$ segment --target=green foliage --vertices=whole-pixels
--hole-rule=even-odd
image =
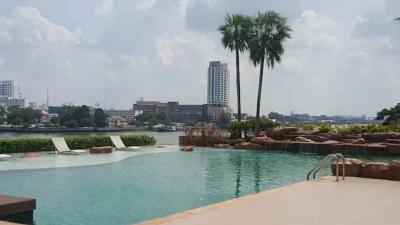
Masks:
[[[334,131],[334,129],[331,125],[327,124],[321,124],[318,129],[319,132],[322,133],[330,133]]]
[[[305,131],[313,131],[315,130],[317,126],[313,124],[295,124],[294,126],[299,129]]]
[[[100,108],[98,108],[95,110],[94,117],[94,122],[97,128],[98,127],[106,127],[108,125],[107,121],[107,117],[108,117],[106,113]]]
[[[394,132],[398,131],[395,126],[380,125],[382,124],[374,125],[362,125],[354,124],[346,127],[344,126],[336,126],[335,131],[336,129],[336,133],[341,134],[353,134],[372,133],[377,133]]]
[[[165,113],[160,113],[156,114],[141,114],[137,116],[136,117],[136,122],[141,125],[142,125],[145,123],[149,123],[153,125],[158,124],[166,124],[170,123],[170,119],[168,117]]]
[[[50,123],[52,123],[54,125],[59,125],[60,123],[60,119],[57,117],[53,117],[50,119]]]
[[[4,139],[0,140],[0,154],[9,153],[15,153],[30,152],[51,151],[55,151],[55,148],[51,140],[52,139],[41,139],[37,138],[39,139]]]
[[[377,120],[381,120],[384,119],[384,125],[389,125],[392,121],[396,121],[396,120],[400,119],[400,103],[397,104],[397,105],[389,109],[386,109],[386,108],[377,113],[377,117],[376,118]]]
[[[126,146],[138,146],[153,145],[156,143],[156,139],[154,137],[145,135],[127,135],[125,136],[121,136],[121,140],[123,141]]]
[[[63,126],[71,128],[80,127],[104,127],[108,125],[106,120],[107,116],[102,109],[98,108],[95,112],[93,117],[92,114],[91,116],[89,107],[85,105],[80,106],[62,106],[59,113],[59,123]]]
[[[71,119],[71,120],[64,122],[63,125],[68,128],[75,128],[79,126],[78,122],[74,119]]]
[[[34,110],[31,108],[25,108],[11,107],[7,116],[7,121],[9,124],[16,125],[23,125],[28,126],[35,123],[40,119],[41,115],[40,111],[36,110]]]
[[[244,135],[246,139],[247,138],[251,136],[254,136],[255,132],[255,120],[248,120],[246,121],[241,121],[240,123],[236,121],[230,123],[228,130],[231,134],[231,138],[241,138],[241,131]],[[267,129],[276,127],[280,125],[279,123],[268,119],[264,119],[260,120],[260,125],[259,130],[265,130]]]
[[[31,139],[8,139],[0,140],[0,154],[11,153],[37,152],[46,151],[55,151],[55,148],[50,138],[33,138]],[[109,136],[70,136],[65,138],[66,142],[70,149],[87,149],[91,147],[102,146],[112,146],[112,142]],[[120,137],[126,146],[138,146],[153,145],[157,142],[154,138],[146,135],[128,135]]]

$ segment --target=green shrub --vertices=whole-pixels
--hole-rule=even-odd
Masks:
[[[138,146],[153,145],[156,143],[156,139],[154,137],[145,135],[128,135],[126,136],[121,136],[122,141],[123,141],[126,146]]]
[[[321,124],[319,127],[318,131],[321,133],[331,133],[334,129],[331,125],[327,124]]]
[[[44,151],[55,151],[55,148],[50,138],[33,138],[29,139],[8,139],[0,140],[0,154],[9,153],[39,152]],[[66,142],[70,149],[87,149],[91,147],[108,146],[112,146],[112,142],[109,136],[70,136],[65,138]],[[136,146],[153,145],[157,142],[154,138],[146,135],[126,135],[120,137],[126,146]]]
[[[51,140],[52,139],[47,139],[39,138],[37,139],[10,139],[0,140],[0,154],[3,153],[11,153],[30,152],[51,151],[55,151],[55,148]]]
[[[309,124],[296,124],[293,126],[299,129],[299,130],[308,131],[314,131],[316,129],[316,125],[308,123]]]

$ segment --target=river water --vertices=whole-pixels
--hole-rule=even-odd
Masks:
[[[179,144],[178,136],[183,135],[183,132],[164,132],[142,131],[124,131],[122,132],[84,132],[78,133],[80,132],[57,133],[28,133],[0,132],[0,139],[6,139],[29,138],[47,138],[54,137],[77,136],[102,136],[107,135],[105,136],[118,135],[143,135],[143,134],[147,135],[152,136],[157,140],[157,144]]]

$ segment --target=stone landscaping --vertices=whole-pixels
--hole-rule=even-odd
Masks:
[[[288,151],[312,153],[325,154],[337,153],[350,154],[387,155],[400,155],[400,133],[375,133],[353,134],[342,134],[320,133],[316,131],[300,131],[294,127],[282,127],[278,128],[274,128],[259,132],[257,136],[249,139],[230,139],[226,137],[205,135],[180,136],[180,144],[185,145],[204,146],[222,148],[230,147],[239,149],[260,150],[267,150]]]
[[[365,162],[361,160],[355,159],[346,159],[345,164],[345,176],[361,177],[365,178],[382,179],[393,180],[400,181],[400,160],[393,160],[390,164],[378,162]],[[333,164],[331,168],[334,175],[336,175],[336,164]],[[340,169],[343,163],[339,161],[339,167]],[[342,171],[339,169],[339,175],[342,175]]]

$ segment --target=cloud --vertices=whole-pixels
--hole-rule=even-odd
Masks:
[[[97,8],[96,7],[95,14],[99,15],[108,14],[113,11],[114,3],[114,1],[112,0],[104,0],[102,4],[102,5]]]

